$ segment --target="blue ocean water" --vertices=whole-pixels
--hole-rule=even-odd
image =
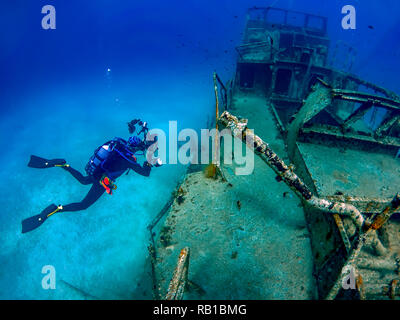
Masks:
[[[0,139],[2,150],[0,165],[2,176],[0,204],[0,299],[83,299],[82,294],[58,280],[58,290],[42,290],[42,266],[54,265],[58,278],[102,299],[134,299],[151,298],[143,288],[149,271],[145,268],[148,240],[147,225],[164,205],[185,169],[182,165],[167,165],[153,169],[148,179],[133,173],[118,179],[118,189],[113,196],[105,195],[86,211],[56,215],[35,231],[21,235],[21,220],[38,213],[51,203],[65,204],[81,200],[89,190],[60,169],[36,170],[26,167],[30,154],[51,158],[65,158],[74,168],[82,170],[96,147],[116,136],[128,138],[127,121],[139,117],[148,121],[150,128],[168,129],[168,121],[178,120],[178,129],[205,127],[208,116],[213,114],[212,72],[216,70],[224,81],[234,75],[236,55],[235,46],[239,45],[244,27],[246,9],[253,6],[273,6],[323,15],[329,18],[328,30],[332,43],[343,40],[355,47],[358,53],[352,71],[365,79],[399,93],[400,51],[400,5],[397,0],[377,1],[302,1],[298,0],[244,1],[175,0],[169,1],[70,1],[52,0],[40,1],[17,0],[1,4],[0,31]],[[357,30],[343,30],[341,26],[341,8],[348,3],[354,5],[357,11]],[[57,30],[42,30],[41,25],[41,7],[50,3],[56,8]]]

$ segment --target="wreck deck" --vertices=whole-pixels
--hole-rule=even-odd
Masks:
[[[310,173],[315,180],[315,184],[318,194],[323,196],[332,195],[339,193],[354,196],[378,198],[391,198],[397,191],[400,184],[400,160],[388,154],[371,153],[366,151],[353,149],[346,149],[340,146],[316,144],[297,142],[301,153]]]
[[[308,231],[301,204],[286,185],[275,180],[275,174],[256,156],[254,174],[247,176],[234,176],[234,166],[222,166],[228,182],[204,178],[204,172],[189,173],[181,186],[183,202],[174,201],[164,223],[160,223],[156,241],[157,260],[155,265],[157,281],[160,288],[160,296],[164,298],[180,249],[190,246],[191,254],[188,280],[193,283],[185,295],[186,299],[316,299],[315,285],[313,275],[313,262]],[[236,97],[236,112],[246,114],[254,124],[254,129],[268,136],[281,154],[285,156],[284,141],[276,138],[280,133],[274,124],[272,115],[261,98],[249,96]]]

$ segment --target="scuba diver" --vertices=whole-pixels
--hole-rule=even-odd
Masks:
[[[150,162],[146,161],[141,166],[137,161],[136,155],[144,155],[147,149],[157,142],[157,136],[154,137],[154,141],[147,141],[146,138],[148,131],[147,123],[139,119],[135,119],[128,123],[129,134],[133,134],[138,128],[137,135],[131,136],[127,141],[117,137],[105,143],[96,149],[85,168],[87,175],[85,176],[75,169],[70,166],[64,159],[56,159],[48,160],[32,155],[30,160],[28,166],[34,168],[44,168],[59,167],[70,173],[74,178],[84,185],[92,185],[88,193],[81,202],[64,205],[58,205],[52,204],[46,208],[39,214],[22,221],[22,234],[31,231],[43,224],[46,219],[58,212],[67,212],[85,210],[99,199],[101,195],[105,192],[111,195],[116,188],[115,180],[127,171],[132,170],[141,175],[149,177],[152,166],[158,167],[162,165],[161,158],[153,158]],[[138,138],[142,133],[144,138]]]

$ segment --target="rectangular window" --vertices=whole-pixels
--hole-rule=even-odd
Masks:
[[[279,69],[277,72],[276,80],[275,85],[275,91],[273,91],[277,94],[283,95],[287,95],[289,94],[290,82],[291,84],[292,71],[288,69]]]
[[[243,88],[252,88],[254,87],[255,69],[253,66],[246,65],[242,65],[240,69],[240,87]]]
[[[269,92],[271,86],[272,80],[272,72],[269,66],[266,66],[263,73],[264,79],[264,87],[267,92]]]
[[[297,27],[304,27],[305,23],[305,15],[301,13],[293,12],[288,12],[287,19],[287,23],[290,25]]]
[[[311,54],[307,52],[303,52],[300,59],[300,62],[303,63],[309,64],[310,63],[311,55]]]
[[[289,48],[293,46],[293,41],[294,37],[293,34],[285,33],[281,33],[280,36],[279,43],[279,47],[282,48]]]
[[[309,16],[308,22],[307,24],[307,28],[314,29],[323,32],[325,28],[325,22],[323,18],[321,17],[313,16]]]
[[[306,39],[306,37],[302,34],[296,34],[295,37],[295,45],[298,46],[305,46],[307,44]]]

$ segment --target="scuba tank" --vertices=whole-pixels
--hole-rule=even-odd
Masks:
[[[106,163],[116,155],[120,156],[129,162],[136,163],[137,160],[134,153],[138,150],[132,151],[126,147],[128,143],[124,140],[120,138],[114,138],[114,139],[97,148],[87,164],[85,168],[86,173],[90,176],[101,177],[105,172],[109,178],[113,179],[121,174],[121,172],[108,172]]]
[[[116,138],[97,148],[94,153],[89,160],[85,168],[86,173],[90,176],[97,178],[101,177],[99,182],[105,189],[108,194],[112,195],[112,191],[117,188],[113,180],[123,172],[109,172],[106,168],[107,161],[112,160],[114,157],[116,143],[117,145],[120,139]]]

